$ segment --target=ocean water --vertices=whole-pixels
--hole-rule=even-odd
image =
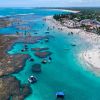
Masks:
[[[32,94],[24,100],[57,100],[56,97],[56,92],[61,91],[65,92],[65,96],[64,100],[100,100],[100,92],[99,94],[100,88],[100,78],[95,75],[91,72],[85,68],[85,64],[81,64],[79,59],[78,54],[85,49],[87,49],[91,47],[91,45],[82,39],[77,35],[68,35],[65,33],[61,33],[63,32],[53,29],[55,30],[50,30],[50,35],[54,36],[54,38],[51,38],[46,44],[43,40],[42,42],[44,43],[28,44],[29,49],[26,53],[25,51],[24,54],[28,54],[33,58],[36,60],[33,62],[29,62],[29,58],[25,63],[25,65],[23,70],[16,74],[12,74],[15,76],[20,80],[22,84],[27,83],[28,83],[28,79],[30,75],[32,75],[36,76],[38,80],[37,83],[33,84],[31,84],[32,92]],[[19,9],[15,8],[11,9],[1,8],[0,11],[1,17],[2,16],[20,14],[25,14],[34,13],[37,17],[33,19],[31,23],[33,30],[38,30],[38,35],[43,36],[44,34],[47,30],[48,26],[42,19],[44,17],[50,15],[62,13],[68,13],[70,12],[65,12],[49,10],[41,9],[31,9],[33,8],[28,9],[22,8],[24,9]],[[43,60],[34,56],[34,51],[31,51],[31,48],[35,48],[36,47],[49,47],[49,49],[52,53],[51,58],[52,56],[52,60],[51,62],[46,64],[42,64],[42,72],[39,74],[33,73],[32,70],[32,65],[35,63],[39,63]],[[13,45],[12,49],[7,52],[10,54],[21,54],[21,49],[23,49],[24,45],[23,43],[15,43],[17,44]],[[15,30],[11,27],[7,29],[8,33],[9,34],[10,34],[9,31],[12,31],[12,35]],[[73,43],[77,45],[76,46],[72,46]],[[33,34],[32,30],[31,32],[30,30],[31,34]],[[5,30],[1,32],[3,32],[6,30],[4,29],[2,30]],[[1,13],[1,12],[5,12],[3,13]],[[34,24],[35,22],[35,26]]]

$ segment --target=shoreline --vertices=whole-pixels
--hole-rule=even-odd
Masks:
[[[79,13],[80,11],[73,10],[61,9],[55,9],[57,8],[51,10],[61,11],[74,13]]]
[[[74,29],[63,26],[57,21],[54,19],[53,20],[53,16],[48,16],[46,17],[45,18],[46,22],[48,25],[49,26],[52,28],[52,27],[62,32],[67,35],[71,32],[74,34],[77,34],[78,35],[88,43],[91,44],[92,48],[87,50],[85,50],[79,53],[78,58],[79,56],[79,61],[81,58],[81,63],[85,63],[85,64],[87,68],[88,69],[90,70],[97,75],[99,75],[100,77],[100,44],[99,46],[100,40],[100,36],[96,35],[98,34],[87,32],[81,29]]]
[[[86,65],[84,66],[98,76],[100,76],[100,49],[96,48],[92,48],[92,49],[84,51],[83,50],[80,54],[79,52],[79,61],[80,61],[82,65]]]
[[[54,19],[53,20],[53,16],[48,16],[44,18],[44,19],[48,25],[49,26],[52,28],[54,27],[54,28],[67,34],[72,32],[73,33],[78,35],[82,38],[86,40],[88,42],[92,44],[94,44],[100,42],[100,36],[97,35],[97,34],[89,32],[83,31],[85,30],[80,29],[76,28],[78,29],[73,28],[69,28],[65,26],[62,26],[59,22]]]

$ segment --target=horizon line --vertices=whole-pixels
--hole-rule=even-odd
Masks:
[[[13,7],[8,6],[8,7],[3,6],[5,7],[0,7],[1,8],[100,8],[100,6],[82,6],[84,7],[78,6],[73,6],[71,7],[72,6],[68,7],[27,7],[21,6],[23,7],[16,7],[18,6],[15,7],[11,6]]]

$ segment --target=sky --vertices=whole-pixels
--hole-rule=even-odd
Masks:
[[[100,0],[0,0],[0,7],[100,7]]]

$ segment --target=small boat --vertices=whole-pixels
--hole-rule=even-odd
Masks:
[[[56,94],[56,98],[59,98],[64,99],[64,92],[57,92]]]
[[[42,63],[45,64],[47,63],[47,60],[45,59],[43,59]]]
[[[29,83],[33,84],[37,82],[37,78],[33,76],[30,76],[28,79]]]

